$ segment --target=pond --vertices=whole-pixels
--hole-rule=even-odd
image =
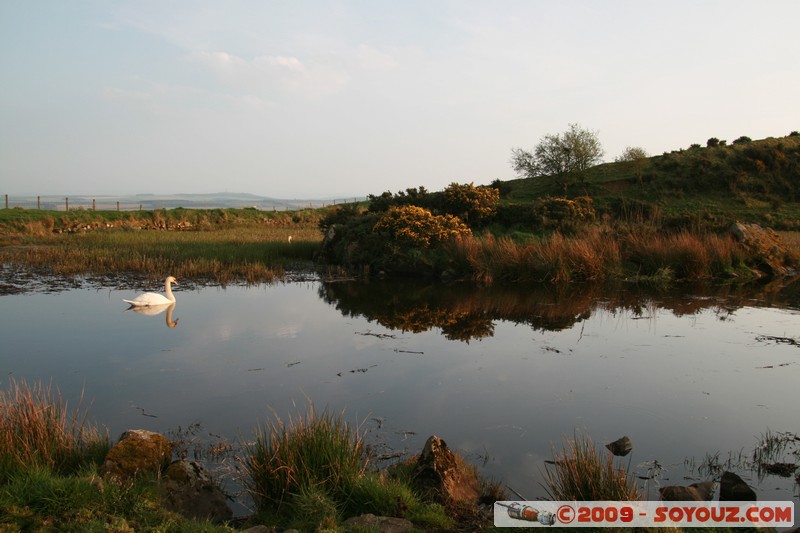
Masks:
[[[140,292],[123,283],[82,279],[68,283],[42,282],[0,297],[0,374],[5,388],[9,379],[54,383],[73,407],[82,393],[92,401],[90,417],[109,429],[112,439],[126,429],[141,428],[173,434],[190,432],[203,442],[249,440],[256,425],[303,411],[311,400],[317,409],[344,410],[346,420],[359,425],[377,454],[416,453],[434,433],[479,466],[481,473],[502,481],[529,500],[548,496],[542,484],[546,460],[578,431],[601,445],[628,434],[634,450],[622,463],[634,470],[650,499],[657,498],[657,487],[708,479],[728,468],[745,478],[764,499],[798,501],[796,480],[753,470],[753,454],[767,435],[800,434],[797,394],[800,377],[800,281],[752,287],[725,286],[684,288],[678,293],[645,289],[634,285],[549,287],[481,287],[400,281],[297,281],[254,287],[210,287],[184,283],[174,288],[178,304],[154,316],[130,311],[122,301]],[[770,461],[798,463],[800,442],[789,437]]]

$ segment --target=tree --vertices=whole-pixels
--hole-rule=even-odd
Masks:
[[[545,135],[532,152],[517,148],[512,149],[512,167],[522,177],[533,178],[543,176],[550,176],[563,188],[565,193],[570,182],[576,180],[582,183],[585,178],[585,170],[599,163],[604,155],[603,149],[596,132],[581,128],[577,123],[569,124],[569,129],[563,133]]]
[[[630,146],[625,149],[621,155],[615,158],[615,162],[629,163],[639,183],[641,188],[643,188],[643,176],[644,170],[647,166],[649,157],[646,151],[640,147],[630,147]]]

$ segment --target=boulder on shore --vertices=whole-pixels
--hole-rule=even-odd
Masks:
[[[420,491],[430,499],[444,503],[452,502],[473,504],[478,501],[480,486],[475,469],[469,466],[461,457],[450,450],[444,440],[436,436],[430,436],[426,442],[422,452],[416,460],[413,477]]]
[[[172,454],[172,445],[169,440],[160,434],[144,430],[129,430],[122,434],[118,442],[109,451],[100,470],[101,475],[121,481],[127,481],[142,473],[159,473],[168,465]]]
[[[167,468],[162,479],[162,484],[165,490],[163,501],[164,506],[169,510],[180,514],[191,519],[208,519],[215,523],[222,523],[232,518],[233,513],[228,504],[225,496],[202,466],[197,463],[184,460],[179,460],[171,463]]]

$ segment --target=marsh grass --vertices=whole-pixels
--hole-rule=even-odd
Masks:
[[[62,275],[72,275],[88,273],[135,272],[154,278],[161,278],[167,273],[179,277],[211,278],[222,284],[234,281],[245,281],[249,283],[267,282],[282,275],[287,264],[311,261],[318,248],[321,237],[317,228],[244,226],[219,229],[212,231],[164,231],[119,229],[53,236],[24,245],[8,247],[3,252],[4,261],[16,264],[45,268]]]
[[[498,237],[488,233],[479,238],[467,237],[453,241],[447,249],[453,266],[460,271],[470,273],[476,281],[490,283],[494,281],[563,283],[573,281],[602,281],[621,278],[659,281],[686,280],[700,280],[744,271],[747,258],[743,249],[730,236],[684,231],[676,233],[657,232],[646,226],[617,230],[606,227],[589,227],[579,234],[565,236],[558,232],[545,236],[524,240],[504,236]]]
[[[553,500],[565,501],[570,500],[586,501],[599,500],[634,501],[641,499],[635,480],[621,464],[615,464],[614,456],[605,450],[599,450],[595,444],[588,436],[576,434],[573,439],[567,441],[561,451],[553,451],[553,461],[546,466],[544,473],[548,491]]]
[[[30,386],[24,381],[10,379],[7,391],[0,391],[0,474],[8,474],[35,465],[49,468],[59,472],[68,472],[87,462],[99,462],[110,447],[107,435],[102,433],[97,427],[87,422],[88,409],[83,407],[83,398],[76,409],[70,411],[57,390],[39,383]]]
[[[285,422],[277,416],[268,426],[256,428],[255,442],[251,446],[244,466],[250,478],[249,490],[258,508],[273,506],[280,507],[291,494],[299,494],[310,487],[316,487],[324,490],[331,496],[338,499],[350,492],[358,479],[364,475],[367,464],[362,437],[343,419],[343,413],[335,415],[326,411],[318,415],[313,404],[309,404],[307,412],[291,417]]]
[[[284,421],[276,415],[269,425],[257,428],[254,442],[247,449],[242,464],[247,477],[247,488],[256,506],[257,516],[262,516],[272,523],[276,522],[305,531],[332,530],[341,519],[368,513],[383,516],[403,516],[420,525],[443,528],[450,527],[453,523],[443,506],[432,503],[424,503],[405,480],[390,475],[385,471],[368,470],[368,462],[362,435],[357,428],[344,421],[343,413],[334,414],[327,411],[318,414],[310,402],[306,410]]]

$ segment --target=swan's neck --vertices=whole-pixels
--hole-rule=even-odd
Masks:
[[[174,302],[175,301],[175,297],[173,295],[171,288],[171,283],[168,279],[165,284],[165,291],[167,299]]]

